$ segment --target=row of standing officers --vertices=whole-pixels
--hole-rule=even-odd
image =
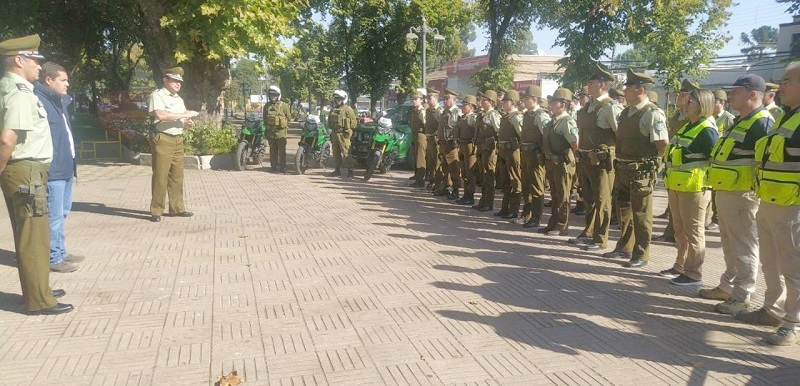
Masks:
[[[625,95],[632,105],[625,110],[608,96],[614,77],[598,65],[587,87],[593,101],[578,111],[576,120],[571,113],[572,92],[564,88],[557,89],[549,102],[544,99],[539,86],[531,86],[521,95],[515,90],[508,90],[500,99],[495,91],[487,90],[475,96],[465,96],[460,111],[456,104],[457,93],[444,89],[444,108],[438,105],[439,91],[431,89],[417,91],[412,98],[413,107],[409,122],[415,141],[415,171],[413,187],[424,188],[426,179],[435,195],[445,196],[458,204],[469,205],[481,212],[494,211],[495,180],[500,179],[503,193],[500,210],[494,215],[549,235],[567,235],[569,227],[569,197],[574,181],[579,178],[586,209],[586,221],[580,234],[569,242],[582,245],[585,250],[606,249],[611,218],[612,190],[616,181],[622,216],[623,238],[620,243],[631,267],[639,267],[647,263],[652,222],[651,193],[655,184],[657,168],[668,143],[665,114],[647,98],[654,82],[650,76],[629,70]],[[540,227],[546,185],[550,186],[552,215],[548,223]],[[481,182],[481,196],[476,204],[474,196],[479,178]],[[521,99],[524,109],[517,109]],[[422,101],[427,97],[427,108]]]

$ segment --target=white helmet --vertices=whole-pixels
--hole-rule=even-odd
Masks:
[[[425,88],[416,88],[415,90],[416,92],[421,94],[426,97],[427,97],[427,89]]]
[[[338,97],[343,99],[343,103],[347,103],[348,97],[347,93],[344,91],[340,89],[336,89],[338,90],[334,90],[333,95],[334,93],[334,98]]]
[[[274,85],[271,85],[268,89],[268,94],[277,94],[278,98],[279,101],[281,97],[281,92],[280,88]]]

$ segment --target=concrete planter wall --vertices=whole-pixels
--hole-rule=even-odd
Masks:
[[[221,169],[234,170],[234,154],[220,154],[218,155],[199,155],[201,156],[187,155],[184,157],[185,169]],[[148,166],[152,165],[152,154],[148,153],[136,153],[126,148],[123,148],[123,160],[136,164]]]

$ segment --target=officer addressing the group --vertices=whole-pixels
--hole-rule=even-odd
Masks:
[[[153,175],[152,180],[151,221],[160,223],[165,207],[165,195],[169,194],[169,215],[181,217],[191,217],[192,213],[186,210],[183,194],[184,168],[184,155],[183,132],[184,128],[190,128],[193,124],[192,118],[197,116],[198,112],[186,109],[183,99],[178,94],[182,86],[184,70],[180,66],[164,70],[163,87],[150,95],[148,104],[150,115],[154,119],[153,134],[151,141]]]

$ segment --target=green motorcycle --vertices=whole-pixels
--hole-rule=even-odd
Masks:
[[[394,163],[399,150],[398,144],[404,135],[392,129],[392,120],[383,116],[378,122],[373,131],[365,162],[366,166],[366,171],[364,177],[364,181],[369,181],[377,169],[381,174],[388,172]],[[364,154],[363,150],[358,153]]]
[[[266,145],[264,135],[265,131],[265,127],[261,119],[251,119],[247,116],[238,136],[239,142],[236,149],[235,158],[235,164],[236,170],[243,171],[247,169],[248,165],[261,165],[266,157]]]
[[[318,167],[324,168],[331,154],[332,148],[329,130],[321,122],[317,115],[309,115],[303,123],[300,142],[295,155],[295,169],[298,174],[304,174],[305,172],[312,163]]]

